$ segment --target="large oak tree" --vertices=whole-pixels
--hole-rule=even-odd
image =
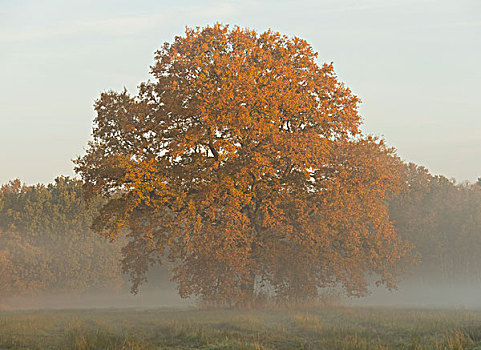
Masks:
[[[400,260],[408,254],[409,248],[396,235],[385,206],[387,193],[398,190],[402,183],[400,162],[393,151],[376,138],[364,136],[359,129],[358,98],[337,79],[331,64],[317,65],[317,54],[306,41],[270,31],[259,34],[254,31],[220,25],[188,30],[171,44],[167,43],[156,53],[152,80],[141,84],[137,95],[131,97],[126,91],[102,93],[95,105],[97,116],[94,122],[93,137],[84,156],[77,159],[76,170],[85,182],[87,194],[100,194],[110,199],[93,225],[96,230],[114,239],[125,233],[129,241],[123,250],[123,269],[131,274],[134,293],[144,280],[148,267],[166,258],[175,262],[174,278],[183,297],[198,295],[207,301],[248,304],[263,287],[278,298],[293,301],[316,297],[320,288],[330,285],[340,285],[350,294],[360,295],[366,291],[368,273],[375,275],[380,283],[393,288]]]

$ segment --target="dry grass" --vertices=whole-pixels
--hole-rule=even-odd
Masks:
[[[474,349],[481,344],[481,311],[371,308],[324,307],[306,309],[269,311],[185,310],[151,309],[147,310],[126,309],[0,312],[0,349],[440,349]]]

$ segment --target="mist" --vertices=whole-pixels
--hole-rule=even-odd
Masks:
[[[171,288],[144,288],[141,293],[134,295],[127,290],[112,292],[106,291],[88,292],[80,294],[70,293],[43,293],[33,296],[12,296],[5,298],[2,304],[2,310],[40,310],[51,309],[55,310],[76,309],[108,309],[113,308],[117,309],[122,308],[145,309],[152,308],[171,308],[180,309],[191,308],[196,305],[194,301],[185,300],[180,298],[177,291],[173,285]]]
[[[368,306],[373,307],[377,306],[388,307],[416,308],[477,310],[481,308],[481,284],[475,284],[467,282],[463,283],[430,283],[426,284],[408,280],[401,283],[396,290],[389,291],[385,288],[373,287],[370,294],[366,297],[358,298],[343,299],[344,305],[359,306]]]
[[[30,310],[61,309],[98,309],[121,308],[144,309],[154,308],[183,309],[196,309],[199,305],[199,300],[195,298],[184,299],[180,297],[176,286],[173,282],[163,279],[160,284],[153,276],[153,282],[148,282],[141,287],[138,294],[131,294],[127,281],[119,290],[107,290],[87,291],[82,293],[68,292],[61,293],[41,292],[35,295],[7,296],[0,304],[0,310]],[[332,306],[392,307],[401,308],[455,309],[468,310],[476,310],[481,309],[481,283],[447,283],[431,282],[427,283],[413,279],[408,279],[399,283],[396,289],[389,290],[384,287],[378,287],[371,285],[368,295],[361,297],[347,297],[342,295],[339,290],[327,300],[322,300],[319,305]]]

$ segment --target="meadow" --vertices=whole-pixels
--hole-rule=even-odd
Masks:
[[[179,309],[160,308],[156,309],[99,309],[67,310],[10,311],[0,312],[0,349],[481,349],[481,310],[380,308],[376,307],[313,307],[293,310],[252,310],[248,311]]]

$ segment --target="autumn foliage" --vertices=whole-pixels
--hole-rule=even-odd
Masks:
[[[258,293],[266,291],[279,300],[300,301],[317,297],[320,289],[327,286],[341,286],[349,295],[363,295],[367,289],[367,277],[371,275],[389,288],[394,287],[400,261],[408,255],[411,248],[396,235],[385,204],[387,195],[400,190],[403,181],[401,161],[381,140],[363,135],[359,129],[358,98],[336,78],[332,64],[317,65],[317,54],[307,42],[298,38],[288,38],[272,31],[259,34],[254,31],[220,25],[189,30],[157,51],[152,71],[153,80],[141,84],[137,95],[131,97],[126,91],[102,93],[95,106],[97,116],[94,122],[93,137],[84,156],[76,160],[76,170],[84,181],[86,194],[104,196],[109,199],[94,223],[94,229],[112,239],[127,235],[128,243],[123,249],[123,269],[130,274],[134,291],[138,290],[149,267],[166,259],[176,263],[174,278],[182,297],[200,296],[203,300],[229,304],[246,305],[252,302]]]

